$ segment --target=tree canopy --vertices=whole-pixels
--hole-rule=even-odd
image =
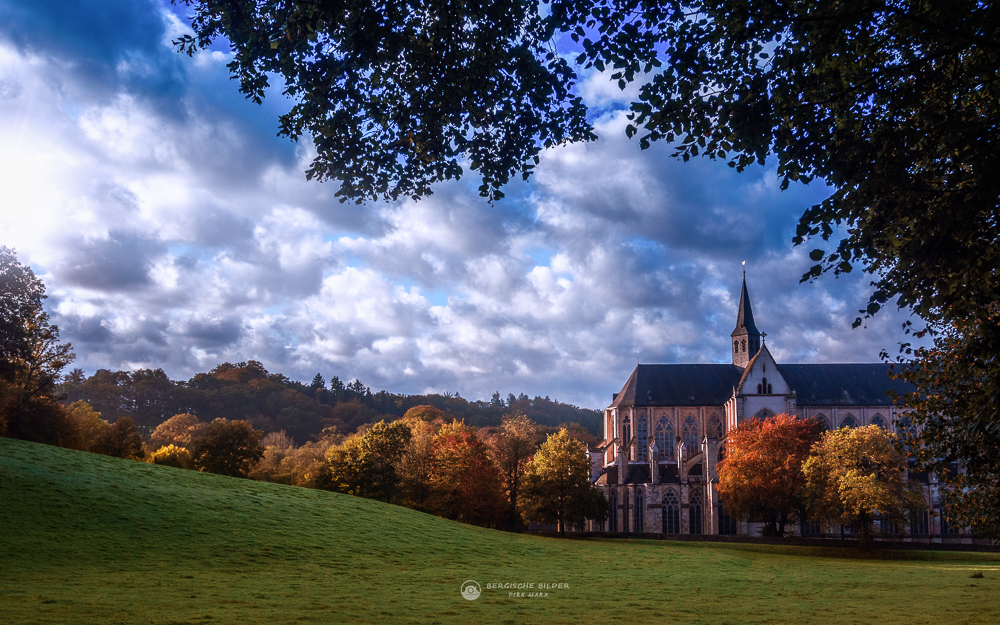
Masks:
[[[15,251],[0,245],[0,433],[35,441],[68,445],[74,434],[66,412],[54,402],[55,386],[61,372],[75,358],[70,344],[60,342],[58,327],[51,323],[42,306],[45,297],[45,287],[30,268],[19,263]]]
[[[235,477],[247,477],[254,465],[263,457],[264,449],[260,442],[262,432],[253,428],[249,422],[242,420],[231,421],[222,418],[218,418],[206,425],[192,442],[190,451],[193,465],[200,471],[215,473]]]
[[[750,419],[739,424],[727,437],[725,458],[716,466],[719,477],[718,490],[728,512],[734,516],[764,522],[763,535],[768,536],[783,536],[786,522],[803,516],[805,479],[801,468],[812,447],[820,438],[822,425],[815,419],[797,419],[794,415],[781,414],[767,419]]]
[[[526,520],[544,523],[556,523],[560,532],[564,534],[567,524],[581,526],[586,519],[594,519],[602,523],[607,517],[609,504],[602,493],[592,486],[590,479],[590,457],[585,444],[571,437],[565,428],[550,436],[540,446],[529,464],[524,480],[521,497],[522,513]]]
[[[843,523],[858,532],[862,545],[867,546],[877,519],[900,523],[910,511],[924,508],[924,499],[918,487],[904,478],[907,467],[906,458],[899,448],[895,434],[878,426],[873,425],[857,428],[846,428],[825,432],[802,467],[806,480],[806,500],[811,517],[818,520]]]

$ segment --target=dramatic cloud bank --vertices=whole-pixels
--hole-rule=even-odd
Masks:
[[[179,379],[223,361],[260,360],[270,369],[307,381],[318,371],[397,392],[457,391],[469,398],[488,398],[494,390],[542,395],[601,409],[637,362],[726,362],[744,259],[757,320],[774,355],[782,362],[876,361],[881,349],[895,350],[902,316],[886,313],[861,330],[849,325],[866,300],[868,279],[858,275],[801,286],[807,251],[789,243],[802,209],[825,197],[825,189],[798,187],[780,193],[774,170],[755,168],[742,174],[709,159],[679,163],[664,144],[643,152],[624,136],[627,98],[602,74],[587,75],[580,90],[594,107],[600,141],[547,151],[530,183],[512,184],[507,199],[491,206],[476,195],[476,179],[441,185],[433,196],[419,203],[344,205],[334,199],[335,186],[305,181],[309,147],[276,138],[277,117],[287,106],[276,89],[261,107],[243,100],[227,73],[224,51],[204,52],[192,58],[176,54],[169,41],[185,30],[181,9],[151,0],[121,0],[18,3],[0,1],[0,243],[14,247],[50,287],[49,307],[84,369],[158,367]]]

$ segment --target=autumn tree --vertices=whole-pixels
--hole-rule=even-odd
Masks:
[[[360,440],[360,447],[372,489],[378,499],[389,503],[396,493],[400,481],[398,467],[412,436],[410,429],[404,423],[379,421],[367,428]]]
[[[263,456],[263,448],[260,443],[262,432],[252,428],[249,422],[241,420],[230,421],[222,418],[217,418],[200,431],[191,444],[192,463],[197,470],[235,477],[247,477],[255,463]]]
[[[506,510],[506,502],[497,468],[493,465],[488,448],[471,428],[458,421],[443,426],[433,439],[431,457],[431,469],[429,479],[430,492],[427,507],[433,513],[443,517],[472,524],[495,527],[502,523]]]
[[[76,432],[76,442],[71,447],[85,451],[92,451],[94,447],[101,438],[110,425],[107,421],[103,419],[101,413],[94,410],[87,402],[77,401],[67,406],[67,417]]]
[[[449,417],[446,412],[436,407],[430,405],[422,404],[408,409],[404,415],[404,419],[412,421],[417,420],[432,422],[436,420],[447,420]]]
[[[505,523],[507,530],[514,530],[520,526],[519,501],[524,476],[537,445],[535,440],[537,425],[522,413],[514,412],[503,416],[500,429],[487,439],[491,458],[499,473],[508,504],[507,518]]]
[[[590,457],[586,445],[570,436],[567,430],[561,429],[558,433],[550,435],[538,449],[529,464],[522,493],[522,514],[527,521],[558,524],[559,533],[565,534],[566,524],[580,526],[587,518],[602,522],[608,514],[608,503],[601,492],[592,486]]]
[[[766,419],[749,419],[739,424],[727,437],[725,458],[716,465],[719,477],[718,490],[729,514],[764,523],[763,536],[783,536],[786,524],[793,519],[803,517],[805,479],[801,468],[812,447],[821,437],[821,423],[812,419],[800,419],[790,414],[780,414]]]
[[[121,417],[114,423],[104,429],[91,447],[93,452],[114,457],[138,460],[144,457],[143,441],[133,420],[129,417]]]
[[[296,447],[293,439],[283,432],[272,432],[265,435],[261,442],[265,449],[264,456],[254,467],[251,474],[252,479],[298,486],[315,487],[322,485],[320,475],[324,472],[326,463],[325,457],[326,451],[343,440],[334,428],[325,432],[315,441],[311,441]]]
[[[44,285],[30,268],[19,262],[14,251],[0,245],[0,410],[0,432],[13,437],[55,444],[71,444],[73,432],[64,409],[55,403],[54,392],[60,373],[74,358],[71,346],[60,342],[58,327],[51,323],[42,305],[46,297]]]
[[[881,427],[873,426],[846,428],[825,432],[801,468],[806,479],[805,494],[810,517],[821,521],[841,523],[855,529],[863,546],[867,546],[874,530],[874,521],[878,518],[901,523],[909,511],[923,508],[925,504],[920,489],[906,480],[907,464],[895,434]]]
[[[432,470],[434,439],[445,422],[444,418],[438,417],[426,421],[423,415],[412,416],[408,410],[407,416],[399,420],[411,429],[411,441],[400,463],[401,493],[405,505],[426,512],[428,499],[431,493],[430,483]]]
[[[933,345],[919,349],[913,358],[916,362],[904,369],[904,376],[915,385],[915,390],[902,398],[905,404],[915,409],[907,414],[917,434],[908,446],[921,469],[933,472],[946,487],[942,491],[949,522],[955,526],[970,526],[977,535],[1000,537],[1000,420],[997,409],[1000,404],[1000,381],[995,360],[980,357],[992,350],[1000,350],[1000,335],[994,329],[1000,325],[1000,307],[981,310],[979,319],[949,327],[935,338]]]
[[[197,416],[182,412],[171,417],[156,427],[150,438],[150,444],[154,449],[171,444],[183,447],[190,447],[192,440],[205,425],[200,423]]]
[[[193,468],[193,463],[190,451],[185,448],[173,444],[169,444],[154,451],[150,456],[150,461],[155,464],[178,468],[189,469]]]
[[[326,470],[325,487],[357,496],[376,498],[391,503],[397,493],[400,482],[399,466],[409,444],[412,434],[406,423],[381,421],[366,428],[363,432],[348,439],[338,446],[331,447],[326,454],[328,465]]]

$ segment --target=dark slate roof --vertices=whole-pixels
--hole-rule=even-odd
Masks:
[[[889,378],[890,364],[875,363],[871,364],[779,364],[778,369],[784,379],[796,393],[796,406],[881,405],[892,405],[893,401],[887,394],[890,389],[900,394],[913,391],[909,383]]]
[[[609,484],[610,485],[617,484],[618,467],[613,465],[604,468],[601,476],[597,479],[595,483],[601,485]]]
[[[732,337],[741,334],[745,330],[752,335],[759,335],[760,333],[754,322],[751,304],[746,285],[745,274],[744,276],[738,312],[737,326],[732,333]]]
[[[646,464],[637,464],[629,466],[627,475],[624,481],[625,484],[642,484],[651,482],[650,467]]]
[[[650,472],[650,467],[648,463],[633,463],[629,464],[624,484],[647,484],[652,483]],[[679,476],[678,469],[676,464],[659,465],[660,477],[660,482],[674,484],[679,483]],[[605,468],[600,478],[595,482],[599,485],[617,485],[618,466],[610,466]],[[693,474],[700,475],[700,464],[698,464],[698,473]]]
[[[638,365],[621,391],[615,396],[611,407],[646,406],[692,406],[723,405],[731,396],[743,372],[743,368],[729,364],[682,364],[678,365]]]
[[[679,474],[677,464],[665,464],[660,466],[660,483],[679,483]]]
[[[723,405],[732,395],[734,387],[739,388],[745,369],[734,365],[722,364],[692,364],[688,365],[637,365],[620,393],[616,394],[610,407],[688,406]],[[778,370],[796,394],[796,405],[801,406],[890,406],[894,401],[886,394],[890,389],[902,395],[913,390],[909,384],[889,377],[890,365],[879,363],[865,364],[778,364]]]

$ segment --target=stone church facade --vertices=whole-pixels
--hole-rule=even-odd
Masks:
[[[756,326],[744,276],[736,324],[731,336],[732,364],[638,365],[604,413],[604,440],[597,449],[600,474],[594,484],[606,494],[611,506],[609,521],[595,530],[633,533],[758,535],[758,526],[731,518],[718,494],[716,465],[725,451],[726,433],[746,419],[784,413],[822,420],[826,429],[875,425],[895,429],[910,428],[909,421],[894,404],[887,392],[906,392],[905,384],[890,378],[888,364],[780,364],[775,361]],[[944,524],[940,515],[930,514],[904,528],[880,528],[911,539],[940,540],[942,536],[958,538],[958,532]],[[911,479],[921,480],[929,506],[941,506],[937,487],[925,475],[911,474]],[[804,535],[840,534],[841,529],[823,528],[811,523],[795,527],[792,532]]]

